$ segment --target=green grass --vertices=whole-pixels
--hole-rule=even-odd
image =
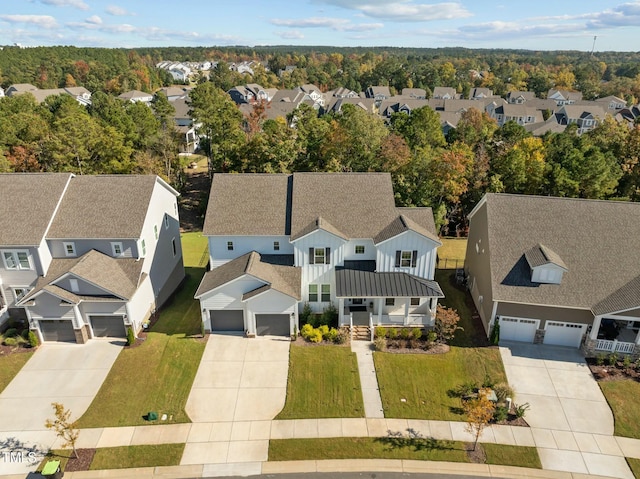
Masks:
[[[374,353],[374,358],[385,417],[459,421],[464,421],[460,407],[460,399],[449,396],[449,392],[458,386],[472,381],[480,383],[488,376],[496,383],[507,382],[498,348],[463,348],[453,347],[447,354],[410,354]],[[407,402],[402,402],[403,397]]]
[[[207,237],[203,236],[201,232],[189,232],[181,234],[181,240],[183,252],[183,259],[185,267],[197,267],[204,268],[208,261],[208,250]]]
[[[188,279],[160,313],[160,320],[151,328],[146,340],[141,346],[121,351],[106,379],[88,410],[79,420],[79,428],[131,426],[147,424],[142,416],[151,411],[168,414],[169,420],[164,423],[190,422],[184,408],[206,344],[200,339],[189,336],[199,336],[201,319],[199,303],[192,298],[205,270],[197,268],[186,268]]]
[[[442,246],[438,248],[439,268],[455,269],[463,267],[464,261],[466,254],[467,242],[467,238],[441,238]]]
[[[640,459],[632,458],[626,458],[628,464],[635,478],[640,479]]]
[[[482,446],[486,455],[486,464],[501,465],[542,469],[541,462],[535,447],[513,446],[498,444],[483,443]]]
[[[33,350],[28,352],[18,352],[7,355],[0,355],[0,393],[4,390],[33,354]]]
[[[159,445],[147,445],[120,447],[104,448],[97,449],[89,470],[118,469],[144,467],[167,466],[179,465],[185,445],[183,444],[163,444]]]
[[[268,461],[318,460],[333,459],[396,459],[457,462],[469,462],[463,442],[435,440],[427,438],[382,437],[384,438],[346,438],[270,440]],[[487,456],[487,464],[508,465],[541,469],[541,464],[535,447],[508,446],[489,444],[482,444]]]
[[[629,379],[623,380],[599,382],[599,384],[609,405],[613,412],[615,425],[614,434],[620,436],[640,439],[640,405],[637,399],[640,395],[640,383]]]
[[[449,343],[454,346],[467,347],[476,347],[488,345],[487,337],[479,317],[473,320],[472,311],[475,311],[471,298],[466,290],[462,287],[455,284],[455,273],[451,270],[436,270],[435,278],[441,287],[446,298],[441,298],[439,302],[442,306],[455,309],[461,317],[459,324],[463,329],[462,331],[456,331],[454,339]]]
[[[298,346],[292,345],[290,352],[290,360],[286,401],[284,408],[276,418],[279,419],[353,417],[364,417],[364,410],[356,356],[348,347],[328,346]]]

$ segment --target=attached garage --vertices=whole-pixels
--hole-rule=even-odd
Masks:
[[[211,330],[214,332],[241,332],[245,331],[243,310],[209,310],[209,313],[211,321]]]
[[[256,314],[256,332],[258,336],[270,335],[285,336],[290,336],[290,314]]]
[[[545,327],[545,334],[543,344],[566,346],[579,348],[582,337],[586,329],[586,325],[578,323],[569,323],[563,322],[547,321]]]
[[[97,315],[95,316],[90,316],[90,320],[94,337],[98,338],[101,337],[107,337],[126,338],[126,329],[124,323],[124,319],[122,315]]]
[[[38,321],[43,337],[44,342],[45,341],[76,342],[76,338],[71,320],[40,320]]]
[[[539,320],[501,316],[500,319],[500,340],[505,340],[534,343],[534,340],[536,331],[539,325]]]

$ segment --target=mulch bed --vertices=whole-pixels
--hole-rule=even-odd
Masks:
[[[626,368],[621,362],[617,362],[616,365],[596,365],[596,358],[587,358],[586,360],[591,372],[596,380],[601,382],[631,379],[640,382],[640,368],[636,368],[632,366]]]
[[[25,353],[28,352],[36,350],[30,347],[14,346],[7,346],[0,343],[0,356],[5,356],[13,354]]]
[[[465,443],[466,455],[470,462],[482,464],[486,463],[486,454],[481,444],[477,444],[477,446],[474,451],[474,443]]]
[[[428,343],[420,341],[417,347],[412,348],[407,346],[405,340],[387,340],[387,348],[385,352],[396,354],[443,354],[450,351],[450,345],[439,343],[434,343],[428,346]]]
[[[507,420],[497,422],[493,422],[490,424],[503,425],[523,427],[530,427],[524,418],[519,418],[514,415],[516,414],[509,414],[509,416]]]
[[[69,458],[66,466],[64,472],[86,471],[88,470],[96,452],[95,447],[90,449],[77,449],[77,458],[73,457]]]

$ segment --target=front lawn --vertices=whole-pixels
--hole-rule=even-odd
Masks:
[[[614,416],[615,427],[614,434],[618,436],[628,437],[640,439],[640,405],[637,398],[640,397],[640,383],[630,379],[625,380],[607,381],[598,382]]]
[[[23,351],[5,355],[0,355],[0,393],[5,389],[24,365],[32,356],[34,351],[24,352]]]
[[[426,438],[382,437],[384,438],[346,438],[270,440],[268,461],[318,460],[335,459],[396,459],[459,462],[470,462],[466,453],[466,445],[462,442],[437,440]],[[487,464],[498,464],[524,467],[541,468],[540,460],[535,447],[506,446],[491,444],[482,444],[477,447],[483,447],[487,457]]]
[[[286,402],[284,407],[276,419],[356,417],[364,417],[364,407],[361,390],[356,356],[348,347],[330,346],[300,346],[292,345],[290,351],[290,358]]]
[[[628,464],[635,478],[640,478],[640,459],[632,458],[626,458]]]
[[[162,423],[191,422],[184,410],[189,393],[205,347],[205,342],[199,338],[201,318],[199,303],[192,298],[205,270],[197,268],[187,268],[188,278],[173,298],[160,312],[160,319],[151,329],[142,345],[121,351],[106,379],[88,410],[79,420],[79,428],[127,426],[149,424],[142,418],[149,410],[168,415],[168,420]]]
[[[159,445],[146,445],[119,447],[103,448],[97,449],[89,470],[115,469],[179,465],[184,451],[185,444],[163,444]]]
[[[494,383],[507,382],[498,348],[466,348],[452,347],[449,353],[441,354],[410,354],[374,353],[374,360],[385,417],[459,421],[464,421],[460,408],[460,398],[448,396],[450,391],[463,384],[471,382],[482,384],[486,377],[490,377]]]

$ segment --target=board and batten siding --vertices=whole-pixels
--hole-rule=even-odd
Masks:
[[[372,239],[350,239],[343,247],[344,260],[348,261],[361,260],[376,260],[377,250]],[[364,254],[355,254],[355,246],[364,246]]]
[[[302,303],[308,302],[314,312],[321,312],[331,301],[337,307],[336,296],[335,267],[344,265],[344,248],[347,242],[336,236],[321,230],[316,231],[295,241],[295,265],[302,267],[301,289],[302,299]],[[311,264],[313,260],[309,258],[309,254],[310,248],[329,248],[329,264]],[[308,284],[318,284],[318,302],[309,302]],[[330,284],[330,302],[321,302],[321,284]]]
[[[427,279],[434,279],[436,251],[438,245],[434,242],[412,231],[407,231],[391,239],[377,245],[377,272],[403,272]],[[396,251],[417,251],[416,267],[396,267]]]
[[[212,291],[207,293],[200,298],[201,309],[244,309],[244,304],[242,301],[242,295],[264,285],[264,283],[251,277],[246,276],[237,279],[217,288]]]
[[[290,255],[294,253],[294,247],[290,242],[288,236],[208,236],[208,242],[210,255],[211,267],[213,269],[227,262],[252,251],[269,255],[273,254]],[[233,242],[233,250],[228,250],[227,245],[228,242]],[[279,242],[279,250],[274,250],[274,242]]]

